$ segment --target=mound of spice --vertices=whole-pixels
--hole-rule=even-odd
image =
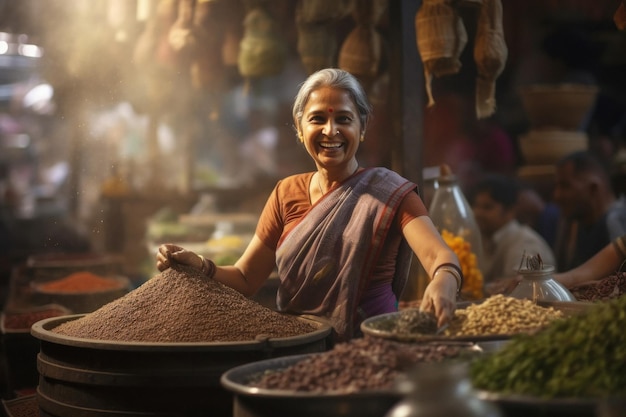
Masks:
[[[53,293],[78,293],[97,292],[117,289],[121,289],[125,284],[118,280],[97,275],[88,271],[79,271],[70,274],[60,279],[50,281],[37,284],[37,289],[42,292]]]
[[[51,307],[35,308],[29,311],[25,311],[15,312],[5,311],[2,316],[2,329],[9,331],[28,331],[34,323],[44,319],[69,314],[69,311],[61,307],[49,306]]]
[[[533,332],[541,329],[555,320],[565,317],[563,312],[552,307],[542,307],[526,299],[519,299],[499,294],[489,297],[480,304],[472,304],[463,309],[457,309],[454,316],[444,334],[448,336],[504,335]]]
[[[366,336],[337,344],[330,350],[322,353],[311,355],[284,369],[265,373],[257,381],[253,381],[249,384],[263,389],[298,391],[304,391],[316,393],[328,392],[349,393],[370,390],[379,390],[392,389],[398,377],[414,365],[420,363],[435,363],[459,357],[466,349],[460,345],[444,344],[410,344]]]
[[[123,296],[78,319],[59,324],[53,331],[64,335],[81,338],[118,341],[156,342],[161,343],[253,341],[259,336],[272,338],[291,337],[313,332],[317,329],[315,325],[292,316],[279,313],[263,306],[215,280],[209,280],[197,270],[176,265],[153,277],[139,287]]]
[[[476,388],[505,394],[527,395],[545,398],[602,398],[607,397],[624,398],[626,394],[626,320],[626,296],[606,302],[595,304],[584,313],[556,321],[534,335],[518,335],[497,352],[478,359],[472,363],[470,371],[473,384]]]
[[[597,281],[589,283],[570,289],[571,293],[580,301],[604,301],[620,297],[626,293],[626,272],[620,271],[616,273]]]

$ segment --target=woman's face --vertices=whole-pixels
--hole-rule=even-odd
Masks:
[[[349,162],[353,160],[359,146],[359,140],[363,129],[361,125],[357,108],[346,90],[324,87],[312,92],[305,107],[300,123],[301,133],[301,139],[307,151],[314,160],[318,167],[328,168],[348,166]]]

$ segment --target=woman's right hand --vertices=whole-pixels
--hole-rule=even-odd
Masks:
[[[163,244],[159,246],[156,257],[157,260],[156,265],[157,269],[162,272],[172,266],[172,263],[175,263],[189,266],[202,271],[202,259],[195,252],[187,250],[179,246],[172,244]]]

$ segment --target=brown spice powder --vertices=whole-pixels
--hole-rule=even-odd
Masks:
[[[194,342],[222,342],[251,341],[262,335],[273,338],[298,336],[315,331],[317,327],[295,317],[271,310],[216,281],[207,278],[194,269],[178,265],[162,272],[124,296],[78,319],[66,322],[52,329],[57,333],[73,337],[103,340],[171,343]]]

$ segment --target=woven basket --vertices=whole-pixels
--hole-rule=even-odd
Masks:
[[[371,25],[357,25],[349,34],[343,43],[339,55],[339,67],[344,70],[349,72],[362,80],[372,80],[377,74],[381,58],[382,48],[382,39],[380,34]]]
[[[426,70],[437,77],[456,73],[460,70],[461,64],[459,58],[467,42],[467,34],[462,20],[454,8],[444,0],[425,1],[418,11],[415,20],[417,46]]]
[[[349,13],[352,2],[352,0],[299,0],[296,9],[296,21],[303,23],[319,23],[337,20],[342,18]]]
[[[316,24],[298,24],[297,29],[298,33],[297,48],[302,63],[309,75],[320,69],[334,66],[337,54],[338,45],[332,24],[326,23],[320,23]]]
[[[377,24],[386,11],[388,6],[388,0],[353,0],[352,16],[357,24]]]
[[[424,67],[426,92],[428,97],[428,107],[433,106],[435,102],[432,92],[432,82],[433,78],[457,73],[461,67],[460,56],[467,43],[467,33],[462,20],[452,5],[445,0],[425,0],[415,16],[416,40],[418,48]]]
[[[285,65],[287,54],[287,46],[283,37],[277,32],[275,22],[271,15],[262,8],[255,8],[248,12],[244,21],[245,31],[244,36],[241,41],[238,58],[238,67],[241,75],[248,78],[255,78],[275,75],[281,72]]]

